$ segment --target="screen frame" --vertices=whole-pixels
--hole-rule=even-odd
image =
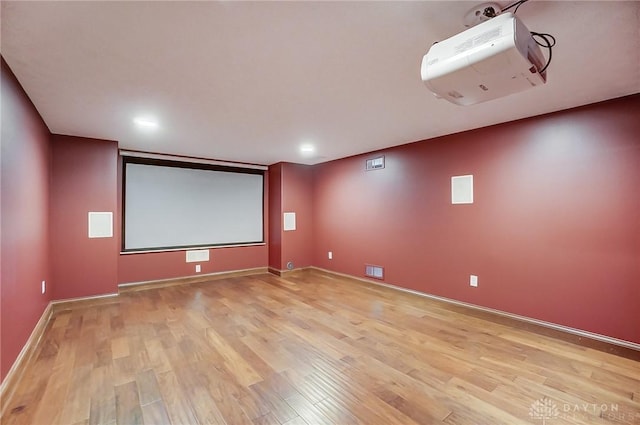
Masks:
[[[265,244],[265,193],[266,171],[261,169],[237,167],[193,162],[185,162],[170,160],[129,156],[121,156],[122,160],[121,222],[121,253],[125,254],[130,253],[140,253],[184,250],[210,248],[236,247],[260,245]],[[188,169],[246,174],[259,175],[262,177],[261,207],[262,229],[262,236],[260,241],[219,243],[154,247],[142,248],[125,248],[126,210],[127,164],[135,164],[166,167]]]

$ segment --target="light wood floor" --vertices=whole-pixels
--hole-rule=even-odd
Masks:
[[[472,425],[563,424],[640,424],[640,363],[460,313],[439,302],[385,288],[312,272],[285,278],[261,275],[126,293],[107,304],[55,313],[1,424],[166,424],[351,424],[380,425],[447,424]]]

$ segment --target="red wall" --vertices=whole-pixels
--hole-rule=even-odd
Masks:
[[[269,221],[269,237],[268,260],[268,266],[280,271],[282,265],[282,226],[283,222],[282,215],[282,162],[269,166],[269,193],[268,204],[270,220]]]
[[[0,380],[3,380],[43,312],[50,298],[50,289],[45,295],[41,294],[41,280],[50,283],[48,254],[49,232],[48,210],[49,206],[49,130],[5,62],[1,58],[1,144],[1,206],[0,211],[1,231],[0,256],[1,260],[0,283]]]
[[[118,283],[140,282],[190,276],[225,271],[240,270],[267,266],[267,245],[254,246],[210,249],[210,261],[199,263],[186,263],[186,256],[185,251],[179,251],[133,254],[121,254],[119,260]],[[201,264],[201,273],[195,273],[195,264]]]
[[[119,224],[117,212],[117,168],[118,150],[116,142],[111,141],[54,135],[52,141],[51,211],[50,215],[51,231],[51,263],[54,286],[53,299],[63,299],[113,293],[117,292],[117,264],[119,248]],[[114,238],[88,238],[88,215],[89,211],[114,212]]]
[[[278,163],[269,167],[270,179],[270,191],[269,206],[271,219],[270,226],[269,266],[277,270],[287,270],[286,266],[289,261],[293,262],[295,268],[307,267],[313,264],[313,170],[312,166],[288,163]],[[296,231],[283,231],[284,212],[296,212]]]
[[[296,212],[296,231],[282,231],[281,270],[286,269],[286,264],[291,260],[294,264],[295,268],[306,267],[313,264],[313,245],[314,241],[313,226],[313,167],[305,165],[287,163],[283,163],[282,174],[282,212]],[[282,213],[279,220],[283,221]]]
[[[382,151],[386,159],[386,169],[364,172],[364,162],[374,154],[352,157],[316,166],[314,188],[315,266],[363,277],[365,262],[385,266],[385,281],[395,285],[640,343],[640,283],[640,94],[628,98],[420,142]],[[471,205],[451,205],[450,177],[473,173],[475,203]],[[479,275],[479,288],[469,287],[469,274]],[[328,251],[333,250],[334,260],[327,260]]]

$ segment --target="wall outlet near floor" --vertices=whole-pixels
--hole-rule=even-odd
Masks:
[[[329,251],[328,254],[328,259],[331,260],[333,256],[332,251]]]
[[[470,275],[470,278],[469,283],[471,287],[478,287],[478,276],[474,275]]]
[[[41,293],[44,294],[45,294],[46,290],[46,281],[43,280],[41,283]]]
[[[195,265],[195,271],[196,273],[200,273],[201,271],[201,266],[202,265],[199,264]]]

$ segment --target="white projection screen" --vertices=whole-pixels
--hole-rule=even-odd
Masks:
[[[144,163],[126,158],[124,165],[124,242],[123,251],[156,250],[202,246],[233,245],[263,242],[263,172],[258,170],[228,169],[214,166],[210,169],[190,168],[193,164],[168,165],[164,163]]]

